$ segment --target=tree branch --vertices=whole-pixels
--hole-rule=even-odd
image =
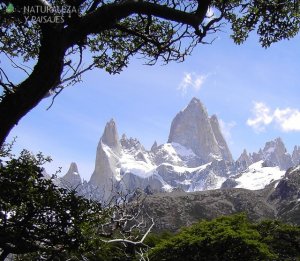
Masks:
[[[108,29],[114,28],[117,22],[134,14],[141,14],[160,18],[175,22],[189,25],[196,28],[201,24],[205,17],[211,0],[204,0],[206,1],[201,1],[196,12],[187,12],[161,5],[142,1],[133,1],[122,3],[118,3],[103,5],[93,12],[80,18],[76,24],[67,28],[66,33],[69,42],[68,45],[70,46],[85,38],[88,34],[95,34]]]

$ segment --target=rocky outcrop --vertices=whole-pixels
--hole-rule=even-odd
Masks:
[[[146,213],[151,213],[151,217],[153,217],[155,221],[154,231],[162,231],[166,230],[177,231],[184,226],[188,226],[202,219],[209,220],[221,216],[244,212],[251,220],[256,221],[267,219],[277,219],[294,224],[300,225],[300,165],[286,172],[285,177],[280,181],[273,182],[264,189],[255,191],[243,189],[235,189],[229,188],[207,191],[195,192],[191,193],[174,191],[170,193],[160,193],[152,195],[148,195],[145,199],[143,208]]]
[[[170,191],[178,189],[192,192],[212,189],[225,188],[238,185],[244,188],[251,188],[243,185],[251,180],[252,189],[258,189],[257,183],[264,179],[263,187],[274,179],[280,179],[284,172],[278,172],[271,168],[265,168],[279,166],[282,171],[292,166],[293,162],[299,160],[300,148],[296,147],[293,154],[293,159],[286,151],[284,144],[279,138],[266,144],[264,148],[257,153],[248,154],[246,150],[241,154],[238,160],[234,162],[227,144],[222,134],[219,122],[215,115],[209,116],[204,106],[197,98],[193,98],[185,109],[178,113],[171,124],[168,142],[160,145],[155,142],[149,151],[135,138],[127,138],[124,133],[120,141],[116,125],[113,119],[107,123],[97,148],[95,169],[89,182],[90,190],[86,184],[83,191],[97,191],[103,194],[97,198],[108,200],[111,194],[117,190],[124,192],[132,191],[138,188],[143,189],[150,188],[154,191]],[[260,166],[249,167],[257,162]],[[270,178],[265,179],[264,173]]]
[[[119,190],[126,194],[129,194],[133,192],[137,189],[148,190],[151,188],[152,191],[161,192],[163,191],[163,185],[161,181],[154,176],[151,176],[147,178],[142,178],[132,173],[125,173],[120,182],[119,183]]]
[[[293,151],[292,154],[292,159],[294,164],[296,165],[300,164],[300,146],[295,146]]]
[[[245,212],[253,220],[258,220],[266,218],[275,218],[276,214],[274,207],[269,204],[264,196],[261,192],[241,189],[226,189],[222,190],[215,190],[189,193],[185,192],[180,192],[162,193],[151,195],[146,197],[143,208],[146,213],[151,213],[151,217],[153,217],[155,222],[154,231],[165,231],[163,230],[177,231],[184,226],[188,226],[202,219],[208,220],[225,215],[230,215],[236,213]]]
[[[251,154],[251,158],[253,163],[257,162],[263,159],[263,153],[261,148],[258,153],[254,152]]]
[[[269,195],[268,199],[269,203],[275,206],[277,213],[277,217],[282,220],[295,224],[300,225],[300,165],[295,167],[288,170],[285,175],[283,179],[276,183],[272,192],[267,195]]]
[[[200,157],[203,163],[207,163],[215,159],[222,159],[222,154],[218,143],[213,131],[208,114],[205,107],[197,98],[193,98],[187,107],[176,115],[172,122],[169,136],[168,143],[177,143],[182,145],[187,148],[191,149],[196,155]]]
[[[252,160],[251,155],[248,154],[246,149],[245,148],[243,152],[237,160],[237,162],[241,165],[242,169],[245,169],[253,163]]]
[[[221,151],[222,159],[228,161],[233,161],[232,155],[226,142],[221,131],[220,125],[216,115],[212,115],[210,118],[210,122],[213,132],[218,144],[220,151]]]
[[[103,193],[102,197],[104,201],[107,201],[115,189],[117,181],[116,177],[119,175],[118,170],[116,167],[118,163],[121,152],[121,147],[115,122],[112,120],[106,124],[104,132],[99,142],[97,147],[95,167],[94,171],[89,182],[92,185],[98,188]]]
[[[67,173],[60,179],[61,184],[65,187],[72,189],[77,189],[82,183],[82,182],[78,169],[77,164],[74,162],[72,162]]]
[[[156,141],[155,141],[151,147],[151,152],[155,153],[156,149],[157,151],[158,145]]]
[[[290,154],[288,154],[284,144],[281,139],[282,138],[278,138],[273,141],[267,142],[263,150],[263,158],[265,166],[271,167],[276,166],[280,167],[281,170],[286,170],[294,165],[292,161],[292,158]]]
[[[264,161],[264,167],[273,167],[278,166],[282,170],[286,170],[291,167],[297,164],[297,160],[300,161],[300,149],[296,145],[293,152],[293,157],[287,151],[283,142],[280,137],[274,140],[270,141],[265,144],[264,148],[259,150],[258,153],[255,152],[249,155],[245,149],[240,157],[236,161],[245,169],[252,164],[262,160]]]
[[[121,147],[117,130],[115,121],[112,118],[106,125],[104,131],[104,132],[101,138],[102,143],[103,143],[112,149],[114,152],[119,154],[121,149]]]

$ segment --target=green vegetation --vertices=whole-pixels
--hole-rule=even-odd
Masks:
[[[249,221],[244,214],[239,214],[227,217],[221,217],[211,221],[202,221],[188,228],[183,229],[181,232],[165,240],[158,241],[153,249],[149,252],[150,260],[169,261],[174,260],[191,261],[208,260],[215,261],[266,260],[299,260],[300,256],[300,228],[284,224],[277,221],[264,221],[258,224],[254,224]]]
[[[267,260],[300,260],[300,227],[293,226],[269,220],[258,223],[251,223],[243,213],[227,217],[222,217],[209,221],[202,221],[175,234],[166,231],[159,234],[149,234],[143,242],[144,236],[138,228],[142,223],[132,223],[126,228],[126,218],[131,221],[139,217],[132,212],[125,210],[122,205],[116,204],[108,208],[103,208],[99,203],[91,201],[77,195],[75,191],[69,191],[55,186],[52,178],[44,178],[42,165],[51,159],[45,157],[41,154],[33,155],[24,149],[18,158],[10,154],[10,147],[0,150],[0,261],[5,260],[8,254],[14,254],[15,260],[70,260],[125,261],[142,260],[147,254],[152,261],[176,261],[210,260],[214,261]]]
[[[134,246],[135,240],[139,239],[139,231],[132,229],[133,235],[126,234],[129,243],[125,244],[118,242],[107,242],[113,239],[123,239],[124,235],[119,232],[126,231],[126,226],[116,227],[113,217],[116,208],[129,217],[132,217],[119,205],[109,208],[102,208],[100,204],[78,196],[74,190],[70,191],[56,186],[53,182],[53,178],[44,178],[42,165],[50,160],[41,154],[33,155],[26,150],[22,151],[19,157],[10,154],[10,148],[6,148],[0,151],[0,261],[4,260],[10,254],[14,254],[15,260],[52,260],[92,260],[106,261],[113,260],[133,260],[137,254],[135,250],[140,248]]]

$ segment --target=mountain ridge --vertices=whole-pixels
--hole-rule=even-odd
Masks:
[[[116,122],[112,118],[106,125],[97,147],[95,168],[90,180],[85,186],[85,190],[92,187],[102,192],[102,199],[108,200],[111,194],[117,191],[128,192],[139,188],[144,190],[147,188],[157,192],[170,191],[177,189],[190,192],[213,189],[235,187],[245,187],[242,180],[249,180],[249,175],[254,172],[277,177],[282,176],[282,172],[300,161],[300,146],[295,146],[292,156],[287,152],[282,140],[278,138],[265,144],[264,148],[257,153],[248,153],[245,149],[238,159],[234,161],[221,129],[216,115],[209,116],[205,107],[198,98],[193,98],[188,105],[175,116],[170,127],[168,142],[160,145],[155,142],[150,150],[146,150],[142,144],[135,138],[129,138],[124,134],[119,138]],[[264,179],[264,183],[272,181],[272,176],[269,179]],[[281,172],[274,170],[278,166]],[[259,182],[253,178],[252,183]],[[271,173],[265,173],[266,169]]]

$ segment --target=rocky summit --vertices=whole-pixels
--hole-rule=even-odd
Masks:
[[[80,177],[77,165],[75,162],[72,162],[68,171],[60,180],[60,182],[64,187],[71,188],[75,188],[81,185],[82,183],[81,177]]]
[[[114,191],[115,185],[119,175],[120,175],[117,165],[119,164],[119,160],[121,156],[121,146],[115,122],[112,118],[106,125],[102,137],[101,137],[97,147],[95,167],[94,171],[91,177],[90,182],[91,186],[97,187],[101,194],[100,198],[101,197],[106,201]]]
[[[72,163],[70,169],[62,179],[73,185],[85,195],[90,195],[99,200],[108,201],[111,195],[120,192],[129,193],[138,188],[150,193],[169,192],[174,191],[191,192],[218,189],[239,188],[255,190],[263,189],[275,180],[281,180],[284,176],[287,169],[299,163],[300,159],[300,146],[295,146],[293,153],[289,154],[280,138],[266,143],[264,147],[255,153],[248,153],[245,149],[238,159],[234,161],[226,141],[222,133],[217,115],[209,116],[208,112],[199,99],[193,98],[188,105],[176,115],[172,122],[167,143],[161,144],[154,143],[150,150],[145,149],[143,145],[135,138],[128,137],[124,134],[119,138],[116,122],[112,119],[106,125],[97,147],[95,168],[90,180],[77,188],[81,181],[76,164]]]
[[[232,160],[232,158],[225,141],[221,133],[217,118],[216,116],[209,118],[207,111],[203,104],[197,98],[193,98],[187,107],[176,115],[172,122],[169,136],[168,143],[177,143],[191,150],[198,156],[202,163],[206,163],[216,159],[224,159],[224,155],[227,160]],[[221,144],[218,143],[219,140]]]

